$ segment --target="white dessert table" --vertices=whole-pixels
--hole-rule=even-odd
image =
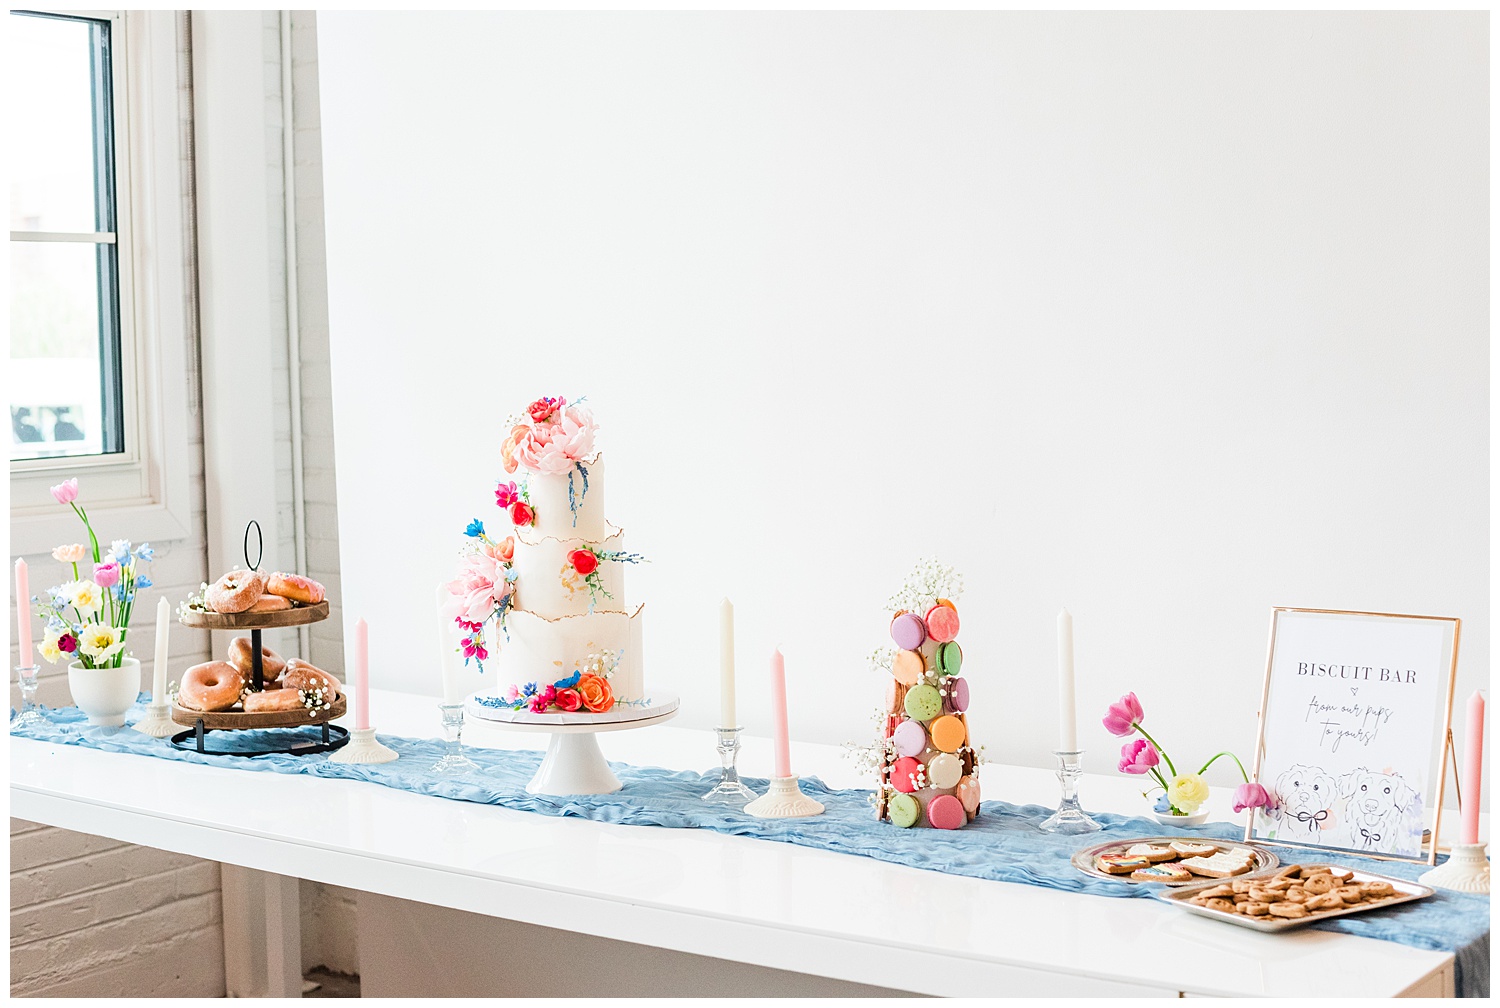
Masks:
[[[294,993],[297,988],[295,879],[309,879],[424,904],[820,977],[945,996],[1452,996],[1453,956],[1370,939],[1313,931],[1270,936],[1217,924],[1145,899],[1115,899],[946,875],[868,859],[705,831],[619,826],[428,797],[370,784],[305,776],[249,772],[11,739],[11,812],[24,819],[223,862],[226,930],[252,929],[257,941],[226,933],[226,945],[266,947],[260,962],[231,964],[231,993]],[[718,766],[711,733],[663,725],[613,735],[605,752],[612,759],[686,769]],[[383,733],[437,736],[437,699],[373,690],[373,721]],[[986,797],[1052,804],[1058,787],[1048,771],[989,764],[983,774]],[[839,786],[859,783],[834,746],[796,744],[793,765]],[[1137,810],[1140,800],[1125,779],[1088,775],[1080,791],[1089,809]],[[538,738],[479,727],[466,728],[466,739],[501,748],[532,748]],[[768,740],[748,738],[740,759],[741,772],[757,776],[771,763]]]

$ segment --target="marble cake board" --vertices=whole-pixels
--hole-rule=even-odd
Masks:
[[[614,793],[624,786],[610,769],[595,738],[600,733],[645,727],[671,720],[678,711],[680,699],[676,694],[654,690],[652,695],[636,705],[619,707],[603,713],[536,713],[493,708],[478,702],[479,694],[470,695],[464,704],[466,715],[505,730],[548,733],[552,736],[544,759],[526,789],[527,793],[560,796]]]

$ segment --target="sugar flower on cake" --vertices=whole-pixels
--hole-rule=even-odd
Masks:
[[[503,697],[480,696],[475,699],[483,705],[508,710],[528,710],[533,713],[556,711],[564,713],[602,713],[613,709],[616,701],[610,681],[619,663],[621,653],[607,650],[589,655],[571,675],[549,684],[533,682],[523,686],[511,685]]]
[[[644,562],[645,558],[637,554],[621,551],[604,550],[591,546],[585,546],[569,553],[562,574],[566,586],[575,575],[582,577],[590,595],[590,610],[602,598],[612,599],[613,595],[605,588],[599,572],[600,565],[605,562],[634,563]]]
[[[457,623],[464,634],[457,646],[467,664],[472,658],[482,672],[484,662],[489,656],[486,640],[486,627],[492,623],[503,632],[505,625],[505,618],[513,602],[515,574],[511,566],[515,543],[513,536],[497,541],[490,538],[479,520],[475,519],[465,528],[465,535],[472,540],[460,556],[458,576],[445,585],[449,598],[443,608],[445,617]]]
[[[592,457],[597,426],[590,410],[578,404],[568,405],[564,399],[547,397],[536,401],[528,409],[527,415],[512,431],[514,443],[510,456],[519,468],[536,473],[561,475]],[[517,428],[526,428],[517,438]]]

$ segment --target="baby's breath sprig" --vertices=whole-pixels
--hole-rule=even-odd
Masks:
[[[206,593],[209,587],[208,582],[202,582],[196,594],[190,596],[179,605],[177,612],[179,618],[190,612],[205,612],[209,610],[206,601]]]
[[[887,600],[886,609],[891,613],[906,611],[922,613],[940,598],[956,601],[963,591],[963,578],[953,567],[942,564],[931,558],[921,559],[905,582],[901,590]]]
[[[873,670],[891,673],[895,655],[895,649],[891,647],[879,647],[872,651],[866,660]]]

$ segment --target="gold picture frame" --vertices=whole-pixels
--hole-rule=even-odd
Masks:
[[[1441,723],[1436,761],[1436,796],[1430,833],[1418,846],[1426,848],[1426,853],[1412,856],[1378,852],[1331,844],[1302,843],[1256,835],[1256,829],[1263,813],[1258,809],[1252,811],[1245,828],[1244,841],[1306,850],[1335,851],[1364,857],[1410,863],[1436,864],[1447,782],[1447,770],[1452,747],[1452,713],[1462,619],[1454,617],[1313,608],[1277,607],[1272,610],[1265,673],[1258,716],[1258,726],[1251,779],[1260,784],[1266,749],[1266,730],[1271,708],[1271,695],[1279,629],[1284,615],[1348,617],[1366,623],[1372,620],[1426,621],[1451,624],[1451,637],[1445,637],[1444,647],[1448,652],[1446,685],[1442,691]]]

